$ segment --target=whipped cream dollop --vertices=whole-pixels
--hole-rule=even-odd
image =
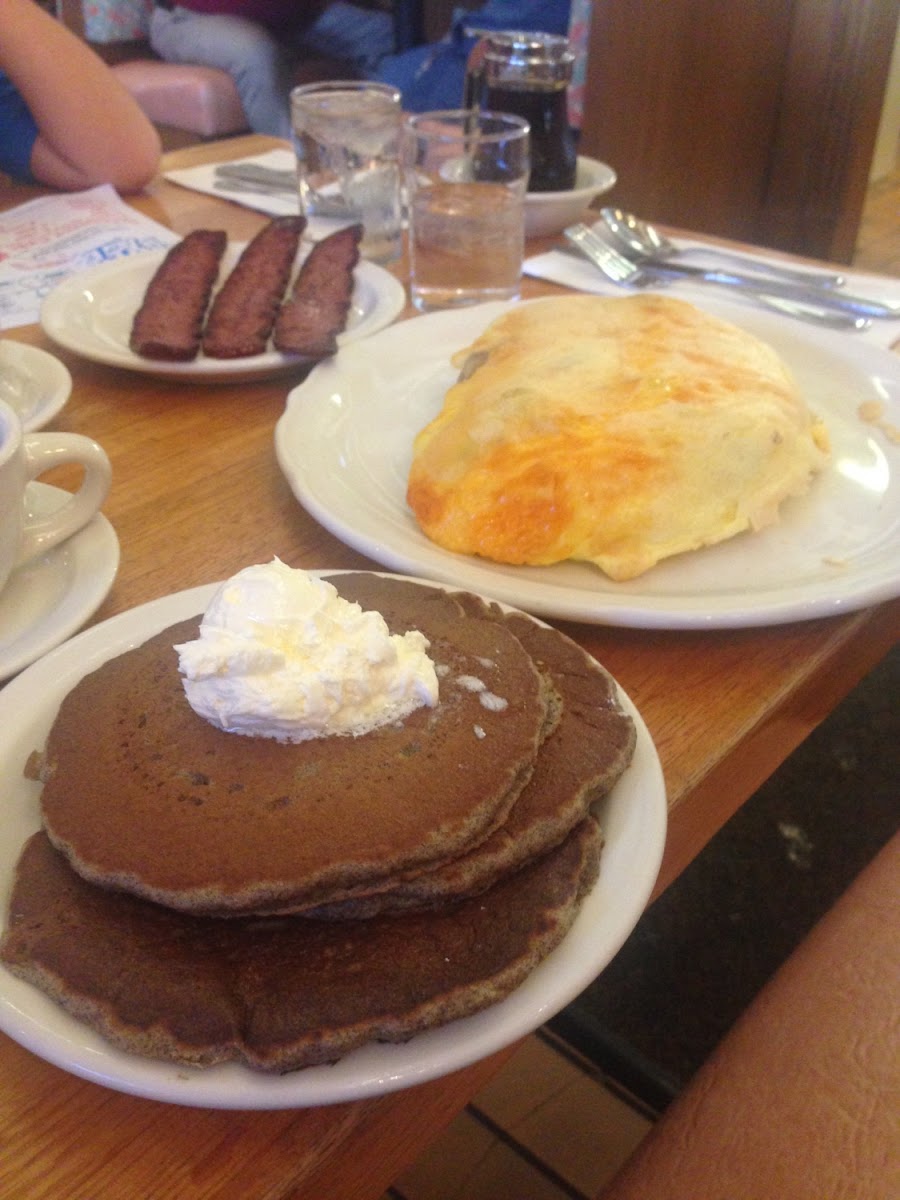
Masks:
[[[219,587],[202,618],[198,639],[176,646],[187,700],[198,714],[225,731],[293,743],[330,735],[359,735],[404,718],[421,705],[435,706],[438,698],[438,682],[434,664],[426,653],[430,643],[419,630],[392,635],[382,615],[343,599],[332,584],[274,559],[270,564],[249,566]]]

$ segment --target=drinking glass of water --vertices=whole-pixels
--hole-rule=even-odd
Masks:
[[[412,302],[423,311],[519,297],[524,249],[524,205],[530,167],[528,121],[510,114],[465,109],[428,112],[407,117],[404,125],[402,151],[409,217],[409,246]]]
[[[362,223],[364,231],[360,252],[367,258],[384,264],[400,256],[402,212],[399,155],[401,120],[401,92],[386,84],[356,80],[313,83],[292,89],[290,97],[294,143],[297,156],[301,212],[329,232],[352,223]]]

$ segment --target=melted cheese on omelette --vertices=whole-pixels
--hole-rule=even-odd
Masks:
[[[592,561],[615,581],[634,578],[665,558],[776,522],[781,501],[804,492],[828,458],[825,427],[811,416],[789,372],[773,349],[742,329],[703,313],[688,303],[651,293],[621,298],[578,296],[541,300],[515,306],[452,360],[463,371],[447,393],[441,414],[416,436],[406,499],[426,535],[446,549],[506,563],[540,565],[571,559]]]

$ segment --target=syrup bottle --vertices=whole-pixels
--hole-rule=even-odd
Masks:
[[[574,187],[577,161],[575,137],[568,120],[567,88],[572,76],[574,56],[565,37],[543,33],[508,31],[485,32],[468,59],[463,107],[511,113],[523,117],[531,126],[531,173],[528,188],[531,192],[563,191]]]

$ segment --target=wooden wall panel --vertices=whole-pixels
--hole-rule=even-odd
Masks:
[[[652,219],[796,251],[845,259],[850,256],[866,182],[900,0],[664,0],[594,0],[581,149],[610,163],[620,175],[614,199]]]
[[[783,98],[772,151],[769,181],[759,225],[760,241],[789,249],[800,242],[810,253],[849,262],[852,257],[867,187],[900,9],[899,0],[797,0],[785,69]]]

